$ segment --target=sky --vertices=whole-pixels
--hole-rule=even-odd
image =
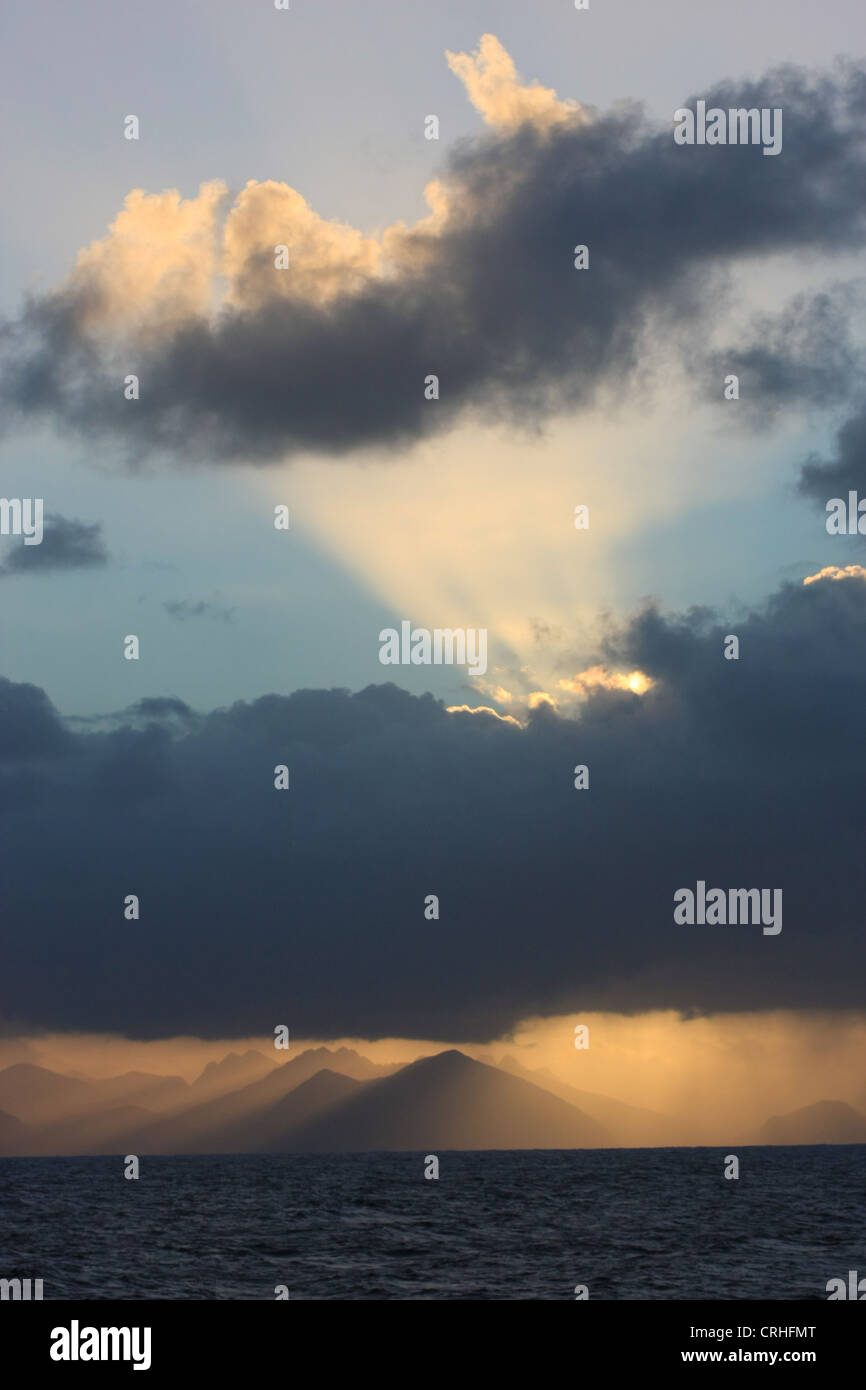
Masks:
[[[0,1028],[8,1038],[103,1036],[139,1040],[262,1038],[284,1020],[300,1038],[389,1040],[402,1056],[456,1041],[479,1050],[589,1011],[647,1039],[655,1016],[718,1019],[725,1050],[739,1047],[736,1018],[785,1017],[784,1038],[838,1034],[838,1073],[863,1007],[861,822],[864,581],[863,536],[827,534],[826,500],[866,486],[862,275],[866,20],[861,5],[735,1],[723,7],[628,6],[610,3],[377,4],[292,0],[290,11],[232,0],[126,7],[90,0],[76,8],[50,3],[5,12],[0,37],[13,60],[3,94],[5,214],[0,227],[0,492],[45,501],[43,544],[0,535],[0,757],[6,900]],[[697,102],[783,110],[783,151],[676,146],[674,112]],[[695,883],[783,888],[784,930],[676,925],[671,894]],[[487,666],[381,665],[380,632],[403,623],[487,632]],[[626,1064],[597,1080],[627,1091]],[[142,901],[138,922],[118,907],[131,892]],[[723,659],[728,634],[740,636],[740,660]],[[575,245],[589,246],[589,270],[574,268]],[[290,768],[290,790],[274,789],[276,766]]]

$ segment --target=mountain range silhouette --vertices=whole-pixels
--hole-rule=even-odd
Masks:
[[[351,1049],[318,1047],[278,1065],[254,1050],[209,1063],[194,1081],[134,1071],[102,1080],[69,1075],[21,1062],[0,1071],[0,1156],[130,1153],[139,1154],[567,1149],[668,1146],[683,1144],[682,1125],[656,1112],[566,1085],[544,1068],[533,1072],[507,1056],[496,1067],[452,1049],[402,1065],[375,1064]],[[853,1106],[829,1100],[769,1119],[748,1142],[759,1144],[866,1143],[866,1119]]]

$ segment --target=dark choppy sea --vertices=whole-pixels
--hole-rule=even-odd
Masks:
[[[739,1149],[740,1179],[724,1180],[724,1150],[710,1149],[440,1153],[440,1179],[424,1180],[423,1154],[142,1157],[139,1181],[124,1179],[122,1158],[0,1159],[0,1277],[43,1278],[45,1299],[120,1299],[273,1300],[276,1285],[287,1285],[290,1299],[573,1299],[576,1284],[587,1285],[590,1299],[826,1299],[826,1281],[856,1268],[866,1275],[866,1145]]]

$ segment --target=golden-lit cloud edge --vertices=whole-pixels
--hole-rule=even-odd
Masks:
[[[806,586],[819,582],[836,581],[848,578],[858,578],[866,580],[866,568],[858,564],[853,564],[842,567],[832,565],[826,566],[819,571],[804,578],[802,583]]]
[[[82,249],[61,293],[83,300],[82,331],[96,339],[133,337],[142,344],[173,332],[188,319],[215,321],[223,307],[250,313],[279,298],[319,306],[363,290],[369,281],[403,275],[423,267],[449,218],[453,196],[446,181],[430,180],[423,193],[431,213],[410,227],[400,220],[374,237],[338,220],[321,218],[298,191],[283,181],[250,179],[229,206],[227,184],[219,179],[203,182],[196,197],[184,199],[176,188],[152,194],[133,188],[106,235]],[[494,35],[485,33],[475,54],[446,53],[448,64],[486,124],[501,133],[528,124],[543,133],[562,126],[580,127],[591,119],[583,106],[535,83],[522,84],[509,54]]]

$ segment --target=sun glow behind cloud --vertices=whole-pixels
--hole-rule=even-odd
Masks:
[[[652,688],[654,681],[643,672],[637,669],[627,672],[610,671],[606,666],[597,665],[576,674],[572,679],[558,681],[561,690],[584,696],[594,689],[618,690],[629,691],[634,694],[642,695]]]
[[[487,628],[489,670],[471,684],[489,702],[513,713],[539,696],[557,704],[584,698],[598,678],[588,674],[596,657],[601,614],[633,604],[646,590],[622,556],[626,542],[688,510],[706,484],[696,481],[691,449],[674,447],[676,406],[648,414],[622,410],[616,418],[603,418],[601,411],[552,425],[541,437],[466,425],[441,442],[420,444],[400,464],[371,451],[361,466],[308,458],[244,478],[266,507],[283,501],[291,506],[292,526],[312,534],[317,544],[400,619],[425,627]],[[712,486],[723,496],[745,487],[746,463],[742,473],[717,474]],[[609,687],[645,692],[640,672],[611,673]],[[668,469],[647,488],[647,457],[665,453]],[[574,530],[574,508],[579,502],[590,506],[590,529]],[[381,679],[375,633],[371,634],[370,679]]]

